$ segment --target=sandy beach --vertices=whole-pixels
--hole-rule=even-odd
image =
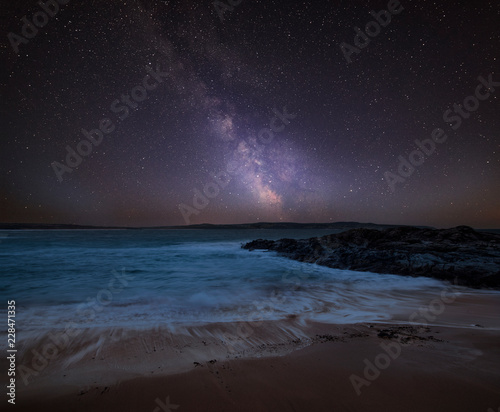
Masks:
[[[397,315],[392,323],[330,324],[313,322],[293,317],[284,321],[246,322],[144,330],[87,330],[76,338],[44,367],[38,374],[26,377],[28,386],[18,377],[16,411],[161,411],[165,410],[194,411],[402,411],[496,411],[500,404],[500,327],[500,296],[494,293],[476,297],[473,293],[460,295],[430,322],[421,325],[403,320],[407,313]],[[45,337],[25,346],[21,364],[28,365],[33,361],[32,348],[42,352],[51,341]]]

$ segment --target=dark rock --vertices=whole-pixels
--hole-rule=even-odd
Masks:
[[[393,330],[383,329],[385,330],[381,330],[377,335],[379,337],[385,339],[392,339],[398,337],[398,336]]]
[[[244,244],[242,248],[250,250],[263,249],[277,252],[281,255],[295,260],[323,265],[333,268],[410,276],[424,276],[452,282],[456,284],[476,288],[489,288],[500,289],[500,235],[486,232],[479,232],[467,226],[459,226],[454,228],[438,230],[429,228],[399,227],[381,230],[362,228],[349,230],[341,233],[314,238],[298,240],[292,239],[283,239],[275,241],[260,239]]]
[[[269,249],[273,246],[274,242],[275,241],[266,240],[262,239],[258,239],[251,242],[247,243],[243,246],[242,247],[249,250],[260,249]]]

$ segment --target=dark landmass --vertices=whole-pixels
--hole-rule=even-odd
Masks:
[[[233,230],[266,229],[331,229],[337,231],[345,231],[350,229],[363,228],[381,230],[391,228],[404,227],[433,228],[428,226],[408,226],[368,223],[352,222],[309,223],[278,222],[258,222],[260,223],[237,224],[200,224],[177,226],[130,227],[102,226],[67,224],[20,223],[0,223],[0,230],[69,230],[212,230],[229,229]],[[500,233],[500,229],[478,229],[478,231],[485,232]]]
[[[61,230],[65,229],[66,230],[107,230],[132,229],[127,227],[98,226],[83,225],[65,224],[53,224],[31,223],[0,223],[0,230]]]
[[[250,250],[261,249],[278,252],[282,256],[299,261],[319,264],[333,268],[410,276],[424,276],[452,282],[456,284],[476,288],[489,288],[500,289],[500,235],[486,232],[479,232],[465,225],[450,229],[440,229],[405,227],[399,227],[380,230],[362,228],[350,230],[340,233],[302,240],[284,239],[274,241],[259,239],[246,244],[241,247]]]
[[[275,222],[257,222],[259,223],[237,224],[202,224],[183,226],[157,227],[159,228],[182,229],[212,229],[216,230],[223,229],[241,230],[254,229],[324,229],[345,230],[357,228],[366,228],[381,229],[394,227],[398,227],[398,225],[383,225],[371,223],[347,222],[314,223]]]
[[[122,230],[126,229],[133,230],[186,230],[184,229],[209,230],[230,229],[235,230],[258,229],[325,229],[346,230],[356,228],[366,228],[381,229],[385,228],[398,227],[397,225],[380,225],[372,223],[346,222],[320,223],[304,223],[282,222],[258,222],[260,223],[238,224],[201,224],[178,226],[131,227],[92,226],[88,225],[60,224],[22,223],[0,223],[0,230],[10,230],[35,229],[39,230],[58,229],[58,230],[65,229],[75,230],[82,229],[102,230],[118,229]]]

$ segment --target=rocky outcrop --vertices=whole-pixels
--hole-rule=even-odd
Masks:
[[[281,255],[299,261],[313,263],[334,268],[411,276],[425,276],[453,282],[457,284],[477,288],[489,288],[500,289],[500,235],[484,232],[479,232],[467,226],[460,226],[455,228],[439,230],[427,228],[399,227],[382,230],[370,229],[353,229],[341,233],[301,240],[285,239],[274,241],[259,239],[246,244],[241,247],[250,250],[263,249],[277,252]]]

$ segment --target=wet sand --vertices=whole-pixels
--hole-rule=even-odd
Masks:
[[[292,317],[286,320],[255,323],[224,324],[143,330],[87,330],[76,338],[44,367],[36,376],[29,376],[27,386],[18,375],[16,405],[15,410],[68,411],[267,411],[486,411],[490,408],[496,412],[500,405],[500,297],[495,294],[483,296],[465,294],[446,305],[441,313],[435,308],[435,317],[421,325],[409,324],[407,314],[398,315],[394,322],[335,325],[308,321]],[[51,340],[46,337],[24,346],[17,365],[31,365],[32,359],[31,349],[42,351]],[[2,360],[2,370],[6,370],[6,362]]]

